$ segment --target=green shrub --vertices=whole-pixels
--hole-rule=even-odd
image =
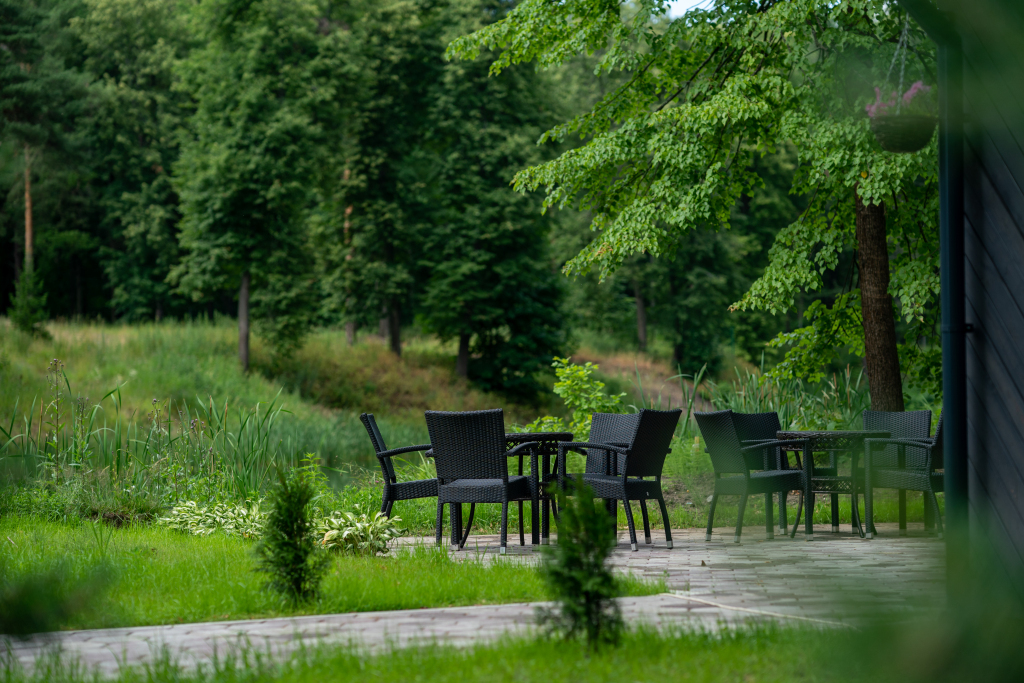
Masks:
[[[341,512],[322,520],[318,525],[318,535],[321,535],[321,543],[327,550],[336,550],[347,553],[373,556],[388,553],[389,543],[406,532],[397,525],[402,519],[398,517],[389,518],[379,511],[371,518],[365,513]],[[357,512],[361,506],[356,505]]]
[[[314,537],[311,505],[316,493],[315,487],[301,470],[292,470],[287,475],[279,472],[279,484],[272,491],[269,499],[270,509],[262,539],[257,548],[258,569],[269,575],[268,585],[294,602],[306,600],[315,596],[327,568],[328,556],[318,549],[318,545]]]
[[[555,368],[557,380],[553,388],[554,393],[562,398],[567,408],[572,411],[572,422],[567,426],[561,417],[544,416],[521,428],[525,432],[570,431],[580,440],[586,441],[588,437],[593,413],[618,413],[626,411],[621,399],[627,394],[610,395],[604,392],[605,384],[593,377],[593,372],[600,367],[588,361],[585,365],[574,364],[567,358],[555,358],[551,366]]]
[[[537,610],[540,623],[570,639],[584,634],[589,647],[618,643],[624,627],[619,605],[614,599],[620,595],[620,588],[606,561],[616,542],[616,522],[602,509],[597,508],[592,490],[585,485],[574,485],[573,497],[558,495],[560,515],[557,520],[557,544],[546,549],[541,567],[541,573],[556,604],[555,608]]]

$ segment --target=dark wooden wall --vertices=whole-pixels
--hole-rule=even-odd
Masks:
[[[974,0],[957,4],[956,23],[964,44],[965,154],[965,205],[966,321],[976,329],[967,336],[967,378],[969,489],[972,536],[990,539],[1007,567],[1024,568],[1024,24],[1020,15],[1024,2],[996,0]]]

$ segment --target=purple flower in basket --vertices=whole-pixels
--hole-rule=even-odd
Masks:
[[[865,110],[870,118],[896,114],[895,108],[899,97],[897,92],[893,91],[888,100],[883,100],[880,89],[875,87],[876,99],[875,103],[870,103],[865,106]],[[910,108],[917,109],[916,105],[921,104],[924,109],[928,105],[920,101],[925,99],[917,96],[930,92],[931,88],[919,80],[912,84],[910,88],[903,94],[900,108],[908,113]]]

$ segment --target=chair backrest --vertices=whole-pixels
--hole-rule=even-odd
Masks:
[[[781,431],[781,424],[777,412],[748,414],[733,412],[732,419],[741,446],[747,446],[746,441],[759,440],[776,440],[778,431]],[[773,447],[768,449],[744,451],[743,455],[749,469],[758,470],[766,469],[765,450],[769,450],[768,456],[767,469],[775,469],[778,465],[774,462],[777,448]]]
[[[447,482],[458,479],[500,479],[507,482],[506,447],[503,414],[501,409],[478,411],[456,412],[426,411],[425,415],[438,479]]]
[[[638,477],[661,476],[665,459],[669,452],[672,439],[682,411],[678,409],[664,411],[660,410],[641,409],[635,433],[631,441],[625,474],[630,477]]]
[[[747,473],[749,469],[744,458],[738,436],[732,418],[733,414],[731,410],[723,410],[709,413],[695,412],[694,415],[716,474],[739,473]]]
[[[396,482],[396,474],[392,463],[389,458],[380,458],[379,454],[388,450],[376,422],[373,414],[363,413],[359,416],[371,439],[372,444],[380,464],[384,478],[388,481]]]
[[[931,411],[925,410],[920,411],[890,412],[865,410],[863,414],[863,425],[865,430],[890,431],[890,438],[899,439],[927,439],[931,437]],[[898,458],[898,448],[892,444],[881,451],[872,450],[873,463],[878,466],[896,466]],[[907,463],[923,462],[925,455],[922,449],[906,448]]]
[[[639,419],[639,413],[629,414],[593,413],[590,432],[588,441],[594,443],[618,443],[629,444],[633,441]],[[606,452],[600,449],[586,449],[587,455],[585,473],[600,474],[605,474]]]

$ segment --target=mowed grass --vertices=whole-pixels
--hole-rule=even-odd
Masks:
[[[120,529],[94,527],[91,522],[74,526],[44,522],[27,518],[10,517],[0,520],[0,571],[6,577],[53,569],[69,586],[87,581],[99,571],[108,578],[107,587],[86,610],[67,624],[67,628],[92,628],[240,619],[303,614],[336,613],[547,600],[547,592],[537,569],[513,558],[488,562],[449,559],[446,551],[432,546],[401,549],[387,557],[334,556],[318,600],[295,609],[265,588],[266,577],[256,571],[253,542],[216,533],[206,537],[189,536],[157,526],[133,526]],[[630,578],[623,581],[623,589],[630,595],[652,594],[665,590],[662,584]]]
[[[854,658],[840,666],[823,654],[830,649],[849,649],[849,634],[787,629],[732,630],[716,635],[690,632],[657,632],[641,628],[628,633],[618,647],[591,651],[583,643],[545,636],[513,638],[462,648],[436,644],[369,654],[353,647],[325,647],[304,651],[285,662],[273,662],[254,649],[242,662],[239,658],[223,658],[215,668],[207,667],[198,672],[182,669],[166,659],[148,667],[122,671],[117,680],[123,683],[282,683],[320,681],[343,683],[350,681],[422,681],[462,683],[513,681],[520,683],[614,683],[638,681],[663,681],[763,683],[801,681],[812,683],[831,681],[872,680]],[[31,677],[15,670],[0,673],[4,683],[30,683],[58,680],[76,683],[91,680],[82,668],[58,664],[51,658]]]

